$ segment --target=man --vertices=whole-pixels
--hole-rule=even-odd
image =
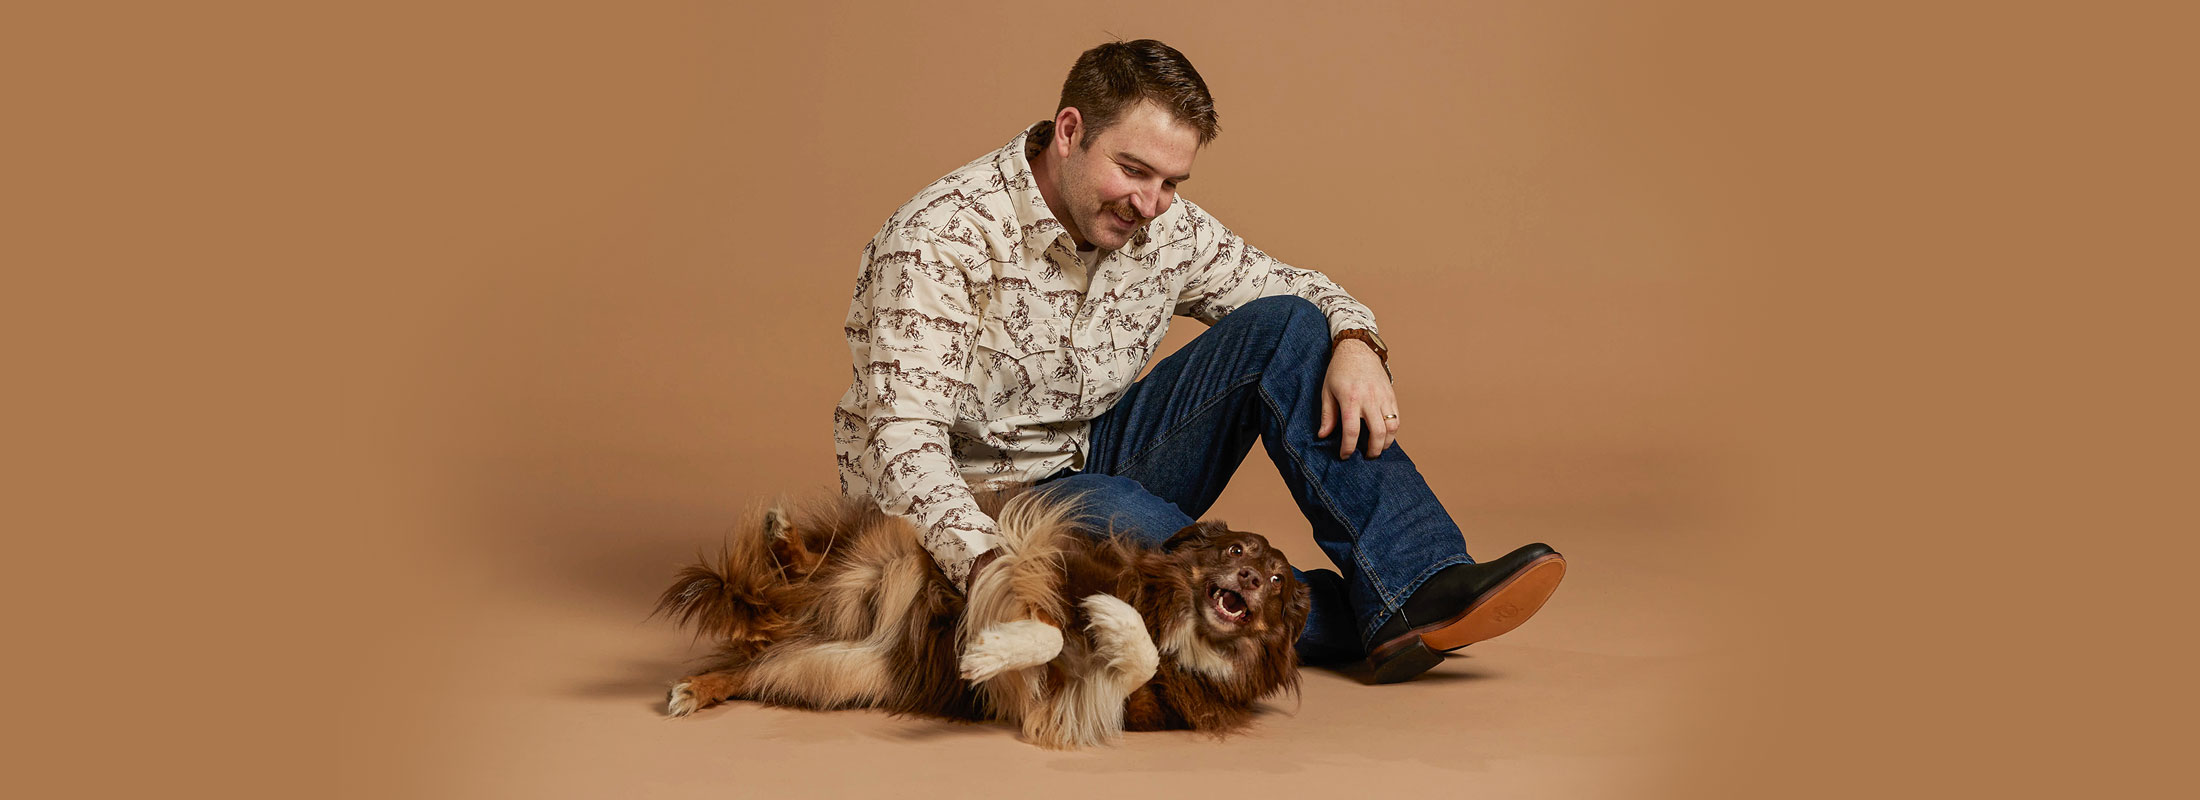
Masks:
[[[886,512],[911,517],[948,579],[968,588],[994,556],[998,529],[978,508],[971,490],[1023,481],[1077,494],[1086,512],[1156,543],[1205,514],[1258,437],[1283,475],[1322,548],[1339,569],[1303,571],[1315,603],[1298,651],[1309,664],[1367,658],[1374,682],[1405,681],[1441,662],[1441,653],[1509,631],[1542,606],[1566,571],[1562,556],[1538,543],[1479,565],[1466,554],[1462,535],[1394,439],[1401,418],[1387,373],[1387,353],[1371,312],[1321,273],[1289,266],[1250,246],[1176,191],[1191,175],[1195,155],[1218,131],[1212,98],[1184,55],[1155,40],[1106,43],[1081,55],[1066,80],[1056,115],[927,187],[892,216],[866,248],[845,331],[853,357],[854,381],[836,410],[836,442],[843,492],[873,498]],[[1193,316],[1211,327],[1134,384],[1174,315]]]

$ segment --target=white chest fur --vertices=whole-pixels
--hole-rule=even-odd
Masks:
[[[1234,662],[1224,654],[1217,650],[1196,632],[1197,619],[1186,618],[1175,621],[1164,636],[1160,646],[1161,652],[1174,658],[1181,667],[1217,680],[1230,680],[1234,674]]]

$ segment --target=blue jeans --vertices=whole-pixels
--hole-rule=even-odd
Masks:
[[[1274,296],[1247,303],[1157,365],[1093,423],[1082,471],[1065,471],[1040,481],[1046,492],[1077,492],[1083,513],[1156,546],[1209,510],[1258,438],[1285,480],[1317,543],[1338,570],[1295,571],[1312,589],[1312,612],[1297,647],[1304,661],[1318,663],[1364,656],[1368,635],[1390,618],[1423,582],[1444,567],[1471,562],[1460,532],[1401,447],[1394,443],[1372,460],[1359,451],[1340,460],[1341,430],[1317,439],[1323,385],[1332,345],[1326,319],[1314,304],[1297,296]]]

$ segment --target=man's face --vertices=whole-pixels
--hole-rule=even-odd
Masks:
[[[1066,208],[1054,208],[1079,242],[1110,250],[1120,249],[1135,232],[1167,210],[1174,200],[1178,183],[1188,180],[1199,142],[1197,129],[1178,121],[1152,103],[1141,102],[1126,110],[1110,128],[1088,141],[1080,123],[1067,140],[1058,135],[1050,144],[1062,158],[1056,194]],[[1070,108],[1057,117],[1057,131],[1062,130]]]

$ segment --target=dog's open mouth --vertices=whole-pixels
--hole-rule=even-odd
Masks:
[[[1217,617],[1223,621],[1234,624],[1242,624],[1248,618],[1248,610],[1243,596],[1236,592],[1217,586],[1209,588],[1208,597]]]

